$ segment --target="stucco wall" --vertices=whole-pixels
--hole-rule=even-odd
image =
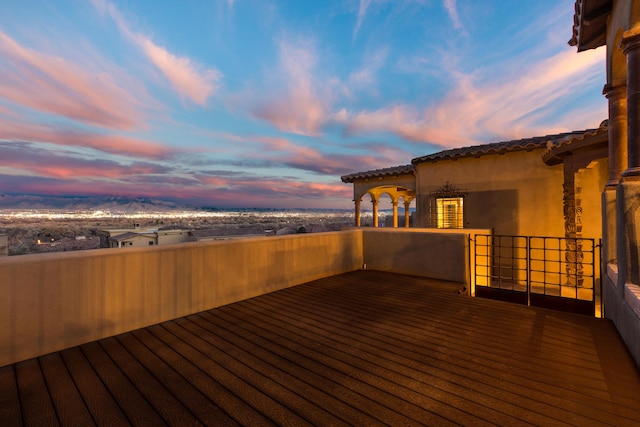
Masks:
[[[0,258],[0,366],[109,336],[255,296],[319,278],[359,269],[363,265],[362,236],[360,230],[250,239],[236,241],[188,243],[178,245],[112,249],[6,257]]]
[[[444,230],[422,229],[394,230],[376,229],[363,229],[363,261],[368,269],[387,271],[421,276],[469,284],[470,278],[469,266],[470,246],[469,237],[477,234],[488,234],[491,230]]]
[[[487,155],[477,158],[466,158],[455,161],[447,160],[417,165],[418,211],[417,226],[426,228],[429,224],[429,194],[446,184],[447,182],[468,192],[464,202],[464,228],[492,228],[496,234],[517,235],[564,236],[563,192],[564,174],[562,165],[552,166],[545,165],[542,160],[543,149],[529,151],[521,151],[503,154]],[[601,177],[601,168],[597,167],[580,172],[588,184],[582,188],[582,196],[588,199],[586,206],[590,211],[583,216],[585,221],[591,221],[584,226],[598,235],[587,236],[599,238],[602,233],[597,231],[601,228],[600,209],[598,205],[605,177]]]
[[[163,245],[179,243],[193,241],[195,241],[190,232],[191,231],[184,230],[178,231],[173,230],[169,231],[157,231],[157,245]]]

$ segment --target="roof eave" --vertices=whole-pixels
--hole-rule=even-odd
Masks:
[[[377,178],[394,177],[413,175],[416,175],[412,165],[404,165],[390,168],[373,170],[354,173],[352,174],[341,176],[342,183],[353,183],[359,180],[365,180]]]
[[[613,4],[612,0],[576,0],[575,6],[573,32],[572,37],[569,41],[569,45],[577,47],[578,52],[596,48],[606,44],[607,20],[612,10]]]
[[[575,153],[586,150],[594,151],[608,147],[608,124],[605,120],[598,129],[590,132],[585,132],[583,135],[575,137],[568,141],[555,146],[550,146],[543,156],[544,163],[551,166],[563,163],[563,159],[568,156]]]

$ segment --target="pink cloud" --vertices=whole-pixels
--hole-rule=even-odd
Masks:
[[[279,47],[280,65],[286,88],[281,91],[271,94],[268,99],[255,109],[254,114],[258,117],[266,120],[282,131],[311,136],[319,136],[320,128],[326,121],[330,108],[331,88],[322,85],[321,80],[315,76],[313,72],[316,64],[316,55],[310,42],[301,41],[294,45],[286,41],[281,41]]]
[[[219,82],[222,77],[222,73],[216,69],[203,69],[187,57],[178,57],[169,52],[164,48],[155,44],[147,38],[138,35],[139,42],[145,53],[152,63],[158,67],[171,83],[174,88],[181,96],[190,98],[195,103],[201,105],[205,105],[208,98],[216,92],[219,86]]]
[[[148,174],[161,174],[171,172],[169,168],[157,164],[137,161],[129,164],[124,164],[111,160],[96,158],[88,158],[80,156],[76,153],[43,144],[0,142],[0,166],[11,169],[18,173],[34,174],[42,176],[61,178],[85,177],[94,178],[114,178]]]
[[[390,157],[391,149],[376,145],[368,145],[360,148],[366,155],[352,155],[324,153],[315,148],[297,144],[285,138],[260,137],[255,140],[262,145],[264,149],[246,154],[246,157],[270,160],[275,163],[296,169],[304,170],[334,176],[338,176],[353,171],[354,165],[364,169],[374,169],[388,166],[391,159],[401,157],[397,149],[394,153],[394,157]],[[403,162],[408,158],[408,153],[400,153],[405,155]]]
[[[398,104],[372,111],[350,112],[342,110],[335,114],[333,120],[344,124],[348,134],[358,134],[376,132],[391,132],[409,141],[428,142],[445,147],[455,147],[476,143],[494,137],[514,138],[597,126],[607,115],[605,102],[601,111],[593,111],[586,116],[563,117],[561,113],[556,115],[554,123],[549,124],[549,116],[558,109],[557,104],[569,99],[584,85],[598,74],[604,66],[604,50],[598,49],[577,54],[570,50],[564,51],[524,71],[520,68],[511,70],[513,74],[478,83],[477,77],[458,73],[451,74],[455,85],[437,105],[421,109],[415,106]]]
[[[175,149],[156,143],[126,136],[108,135],[55,128],[47,125],[4,120],[0,119],[0,140],[43,142],[66,146],[85,147],[112,154],[155,159],[165,159],[176,153]]]
[[[272,199],[282,197],[301,199],[332,197],[344,197],[348,198],[352,196],[352,190],[341,183],[331,184],[312,182],[304,182],[275,178],[261,178],[257,179],[233,180],[232,190],[238,194],[260,194]]]
[[[350,96],[354,86],[365,89],[369,91],[376,91],[376,75],[378,72],[385,64],[389,51],[388,47],[383,47],[375,50],[364,55],[364,60],[361,68],[353,72],[349,76],[348,85],[344,85],[343,92]]]
[[[141,101],[149,98],[129,81],[124,85],[116,81],[118,77],[101,70],[84,68],[61,57],[33,50],[22,46],[0,30],[0,97],[16,104],[43,112],[63,116],[82,123],[117,129],[128,130],[138,126],[144,117]]]
[[[358,8],[357,19],[356,25],[354,29],[354,38],[358,33],[360,28],[366,16],[367,10],[372,2],[374,0],[359,0],[359,4]]]
[[[456,2],[456,0],[444,0],[444,6],[453,24],[454,28],[458,29],[462,29],[463,27],[459,17]]]
[[[208,98],[214,95],[219,87],[219,83],[223,76],[221,72],[214,68],[205,69],[190,58],[173,54],[164,47],[157,45],[148,37],[133,31],[125,21],[119,11],[112,3],[102,0],[94,0],[94,4],[99,11],[106,12],[115,21],[122,33],[139,46],[147,57],[163,74],[181,97],[190,99],[198,105],[205,105]]]

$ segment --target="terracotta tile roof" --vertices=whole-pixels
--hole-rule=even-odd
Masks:
[[[613,0],[576,0],[575,5],[574,22],[572,30],[572,37],[568,43],[572,46],[577,46],[578,52],[599,47],[606,44],[606,29],[608,17],[611,12]]]
[[[547,150],[582,140],[588,136],[603,132],[606,134],[607,125],[605,120],[598,129],[591,129],[554,134],[507,141],[498,142],[458,148],[446,150],[412,159],[411,165],[405,165],[354,173],[340,177],[343,183],[352,183],[360,179],[369,179],[409,174],[415,175],[414,165],[429,162],[436,162],[442,160],[453,160],[471,157],[480,157],[486,155],[537,149],[547,147]]]
[[[341,177],[342,182],[347,183],[352,183],[359,179],[367,179],[392,176],[405,175],[409,174],[414,175],[415,173],[414,169],[412,165],[402,165],[398,166],[392,167],[361,172],[345,175]]]
[[[412,159],[412,165],[428,162],[434,162],[442,160],[452,160],[471,157],[478,157],[491,154],[501,154],[518,151],[529,150],[545,147],[549,141],[554,144],[558,144],[572,139],[582,135],[586,132],[592,132],[596,129],[591,129],[584,131],[575,131],[550,135],[526,138],[517,140],[513,140],[452,149]]]
[[[547,147],[543,155],[543,160],[546,164],[550,165],[562,163],[562,156],[580,149],[588,147],[592,149],[600,146],[604,148],[608,145],[608,120],[604,120],[600,125],[598,129],[585,131],[580,135],[574,138],[568,140],[550,141],[547,142]]]

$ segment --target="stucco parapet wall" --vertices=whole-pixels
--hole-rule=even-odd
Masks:
[[[242,240],[187,243],[139,248],[120,248],[4,257],[0,258],[0,366],[100,339],[321,278],[359,269],[362,265],[362,232],[357,229],[338,232],[316,233],[274,237],[262,237]]]
[[[470,251],[478,234],[491,234],[491,229],[443,229],[413,228],[405,229],[363,228],[363,267],[370,269],[395,272],[405,274],[415,275],[467,284],[471,284],[473,271],[469,271],[469,263]]]
[[[593,132],[597,129],[586,129],[588,130],[575,131],[557,134],[533,137],[516,140],[504,141],[473,146],[464,147],[447,150],[425,156],[414,158],[411,162],[414,166],[422,163],[442,161],[443,160],[455,160],[465,158],[479,157],[487,155],[498,154],[504,154],[519,151],[530,151],[535,149],[546,148],[549,142],[555,145],[565,142],[582,135],[587,132]]]

